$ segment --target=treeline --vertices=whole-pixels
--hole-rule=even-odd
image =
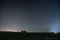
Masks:
[[[55,33],[57,34],[53,33],[41,33],[37,32],[39,33],[32,32],[28,32],[30,33],[23,31],[25,32],[0,32],[0,40],[49,40],[47,39],[54,40],[60,40],[60,33]]]

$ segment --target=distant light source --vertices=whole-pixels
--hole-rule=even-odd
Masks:
[[[49,27],[49,32],[54,32],[56,34],[58,31],[58,24],[51,24]]]
[[[16,29],[3,29],[2,31],[14,32],[18,32],[18,30]]]
[[[57,34],[57,32],[53,32],[56,34]]]

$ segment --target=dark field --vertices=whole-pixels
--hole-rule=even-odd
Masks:
[[[55,33],[57,34],[53,33],[46,33],[44,32],[45,33],[40,32],[42,33],[36,32],[37,33],[33,32],[0,32],[0,40],[60,40],[60,33]]]

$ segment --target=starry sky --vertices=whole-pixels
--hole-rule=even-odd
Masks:
[[[0,0],[0,31],[7,31],[20,32],[22,30],[24,30],[28,32],[60,32],[59,27],[60,29],[59,25],[60,27],[59,23],[60,25],[59,21],[60,23],[60,13],[59,15],[60,11],[60,1],[58,0]]]

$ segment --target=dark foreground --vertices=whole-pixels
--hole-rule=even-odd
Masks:
[[[56,33],[39,33],[35,32],[37,33],[31,32],[0,32],[0,40],[60,40],[60,33],[54,34]]]

